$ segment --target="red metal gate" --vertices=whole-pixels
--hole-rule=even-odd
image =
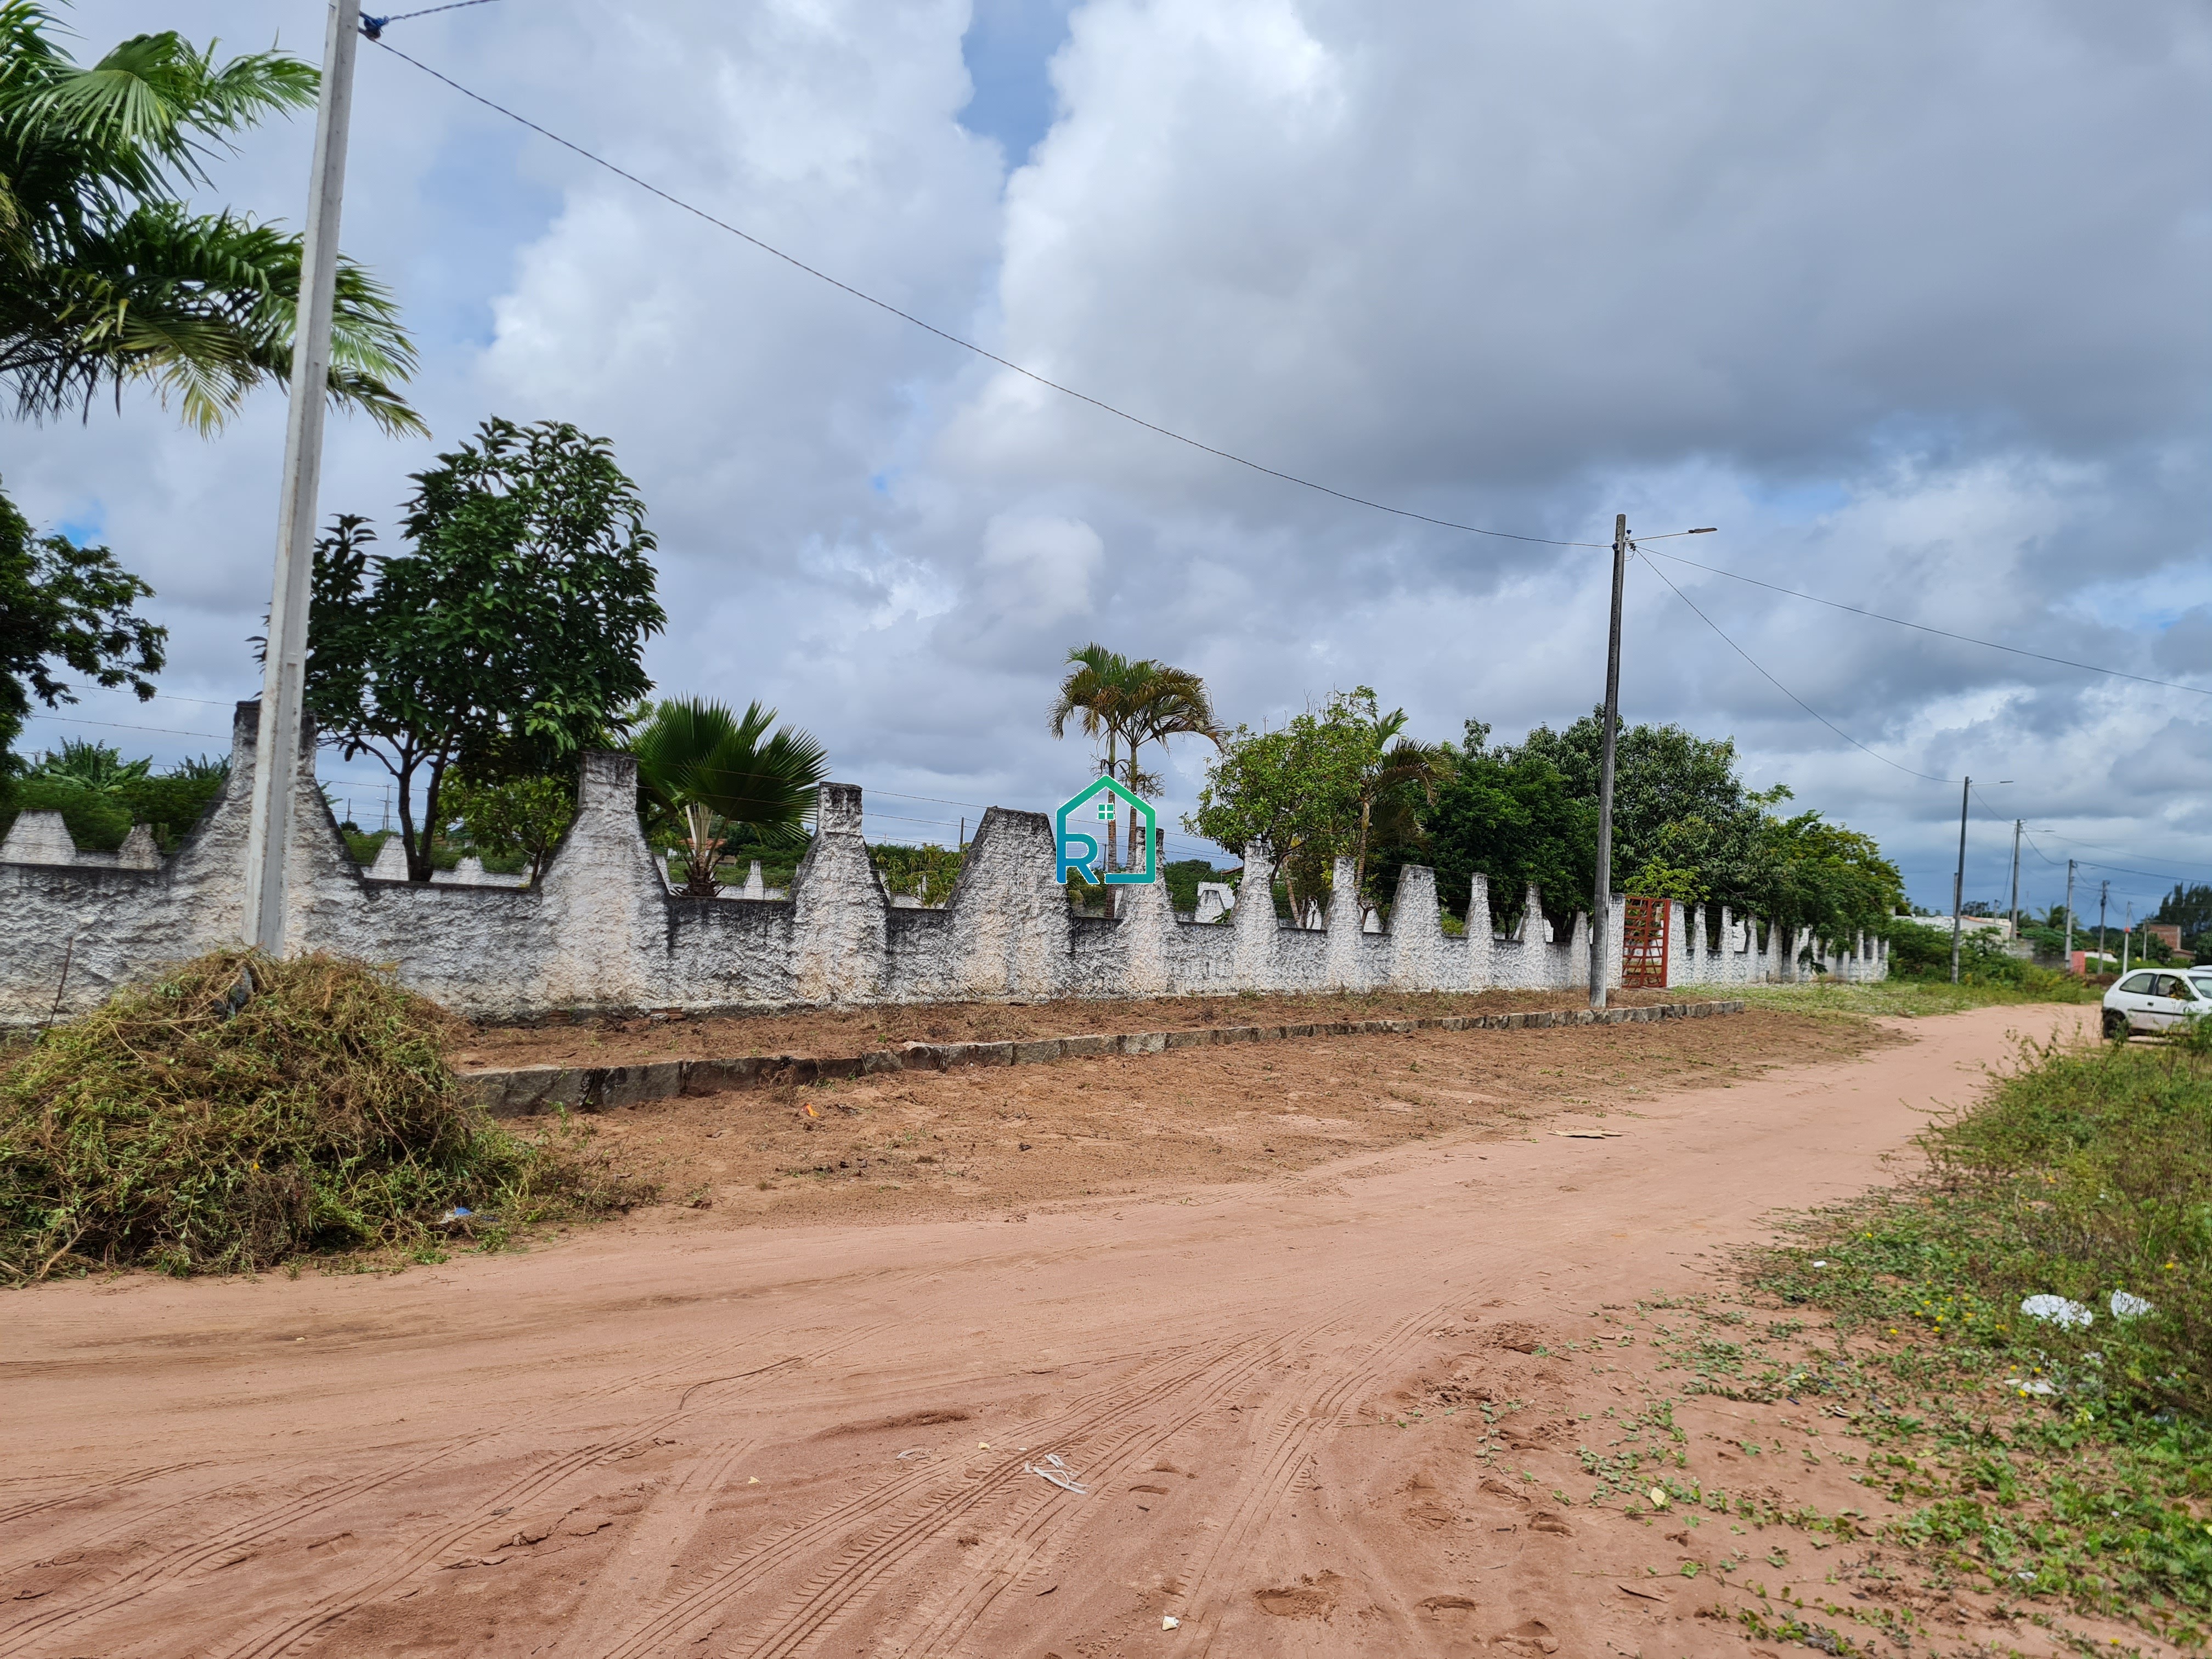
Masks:
[[[1621,982],[1624,988],[1667,988],[1672,903],[1662,898],[1629,896],[1626,898],[1623,929]]]

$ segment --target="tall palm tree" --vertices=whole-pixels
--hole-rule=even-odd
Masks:
[[[0,0],[0,381],[15,392],[21,415],[37,419],[81,408],[138,381],[179,399],[185,421],[204,432],[220,425],[258,384],[289,381],[301,257],[301,237],[240,215],[189,211],[185,193],[210,183],[209,160],[264,117],[313,105],[319,80],[313,66],[274,52],[216,61],[214,46],[194,47],[173,31],[131,38],[88,68],[74,64],[51,37],[60,31],[35,0]],[[338,270],[328,395],[362,410],[388,432],[427,430],[394,387],[411,372],[416,356],[388,290],[349,260]]]
[[[639,763],[641,799],[650,828],[674,828],[684,838],[687,871],[684,892],[710,897],[718,890],[715,865],[733,832],[742,828],[767,848],[803,845],[805,820],[813,808],[817,787],[827,774],[826,750],[810,733],[787,726],[773,731],[778,713],[754,702],[740,717],[719,702],[670,700],[660,702],[629,744]]]
[[[1143,743],[1158,743],[1164,748],[1171,738],[1184,735],[1203,736],[1220,746],[1222,739],[1205,683],[1196,674],[1148,659],[1129,665],[1127,689],[1121,702],[1127,748],[1127,781],[1133,793],[1141,793],[1138,750]],[[1133,868],[1136,863],[1136,850],[1133,842],[1129,852]]]
[[[1138,665],[1095,642],[1070,650],[1065,660],[1069,665],[1048,720],[1048,730],[1056,739],[1064,737],[1068,720],[1078,718],[1080,731],[1094,741],[1103,735],[1107,748],[1106,768],[1109,777],[1117,776],[1120,745],[1127,730],[1130,694]],[[1107,869],[1118,869],[1118,815],[1108,823]]]

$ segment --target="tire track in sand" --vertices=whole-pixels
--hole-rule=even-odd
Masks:
[[[1364,1361],[1304,1392],[1304,1407],[1295,1398],[1274,1413],[1258,1468],[1240,1485],[1240,1494],[1228,1522],[1214,1534],[1212,1548],[1184,1587],[1185,1622],[1200,1621],[1202,1637],[1197,1659],[1210,1653],[1222,1626],[1209,1605],[1224,1562],[1246,1561],[1249,1540],[1304,1480],[1312,1464],[1314,1446],[1348,1425],[1357,1395],[1372,1386],[1412,1342],[1447,1318],[1451,1301],[1402,1318],[1371,1345]]]
[[[859,1593],[890,1560],[1020,1479],[1021,1457],[1006,1459],[980,1477],[948,1486],[945,1472],[927,1465],[895,1475],[787,1528],[672,1595],[660,1611],[614,1644],[579,1659],[637,1659],[702,1638],[719,1625],[724,1607],[777,1570],[795,1564],[825,1545],[840,1547],[840,1553],[796,1592],[777,1631],[757,1642],[751,1652],[788,1651],[787,1646],[771,1646],[784,1626],[796,1625],[799,1639]],[[1139,1370],[1024,1433],[1034,1457],[1089,1420],[1113,1420],[1177,1389],[1215,1364],[1225,1349],[1259,1342],[1250,1337],[1237,1344],[1184,1345],[1162,1351]],[[855,1526],[869,1529],[854,1538]]]
[[[544,1413],[507,1419],[492,1437],[468,1431],[398,1459],[298,1494],[118,1574],[103,1576],[88,1598],[49,1605],[0,1630],[0,1659],[14,1659],[43,1639],[68,1634],[88,1622],[174,1585],[241,1559],[288,1529],[442,1464],[457,1454],[542,1425],[547,1418],[572,1414],[584,1403],[621,1391],[627,1381],[608,1385]],[[830,1352],[887,1327],[848,1334],[830,1346]],[[222,1486],[163,1507],[161,1513],[220,1493]],[[141,1515],[109,1529],[110,1534],[144,1522]],[[734,1342],[720,1346],[726,1353],[740,1345]],[[732,1379],[709,1379],[695,1389]],[[777,1366],[805,1362],[787,1358]],[[663,1365],[652,1375],[666,1375]]]
[[[224,1659],[271,1659],[311,1641],[359,1608],[390,1593],[471,1534],[481,1531],[496,1519],[494,1510],[520,1508],[542,1498],[573,1475],[648,1450],[660,1434],[714,1399],[714,1390],[775,1373],[822,1363],[854,1346],[869,1343],[894,1326],[889,1322],[849,1330],[807,1352],[788,1356],[731,1376],[702,1379],[684,1389],[675,1407],[629,1432],[621,1440],[556,1455],[500,1490],[479,1498],[465,1521],[421,1535],[342,1589],[319,1597],[276,1628],[222,1650]],[[620,1386],[598,1390],[599,1399],[623,1390]],[[653,1375],[670,1376],[665,1368]]]

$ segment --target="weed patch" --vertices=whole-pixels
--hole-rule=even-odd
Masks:
[[[499,1129],[463,1097],[444,1060],[449,1018],[380,970],[324,956],[276,960],[240,950],[205,956],[115,997],[96,1013],[0,1052],[0,1271],[18,1283],[95,1267],[146,1266],[174,1274],[263,1270],[315,1252],[433,1255],[460,1236],[496,1248],[521,1226],[555,1212],[586,1212],[641,1199],[587,1151],[584,1133],[564,1126],[535,1141]]]
[[[1907,1508],[1889,1534],[1944,1570],[1979,1577],[2008,1595],[2058,1597],[2083,1610],[2136,1620],[2181,1646],[2202,1645],[2212,1624],[2212,1060],[2182,1045],[2126,1045],[2082,1050],[2031,1047],[1981,1102],[1924,1134],[1925,1167],[1904,1185],[1800,1219],[1790,1242],[1749,1263],[1756,1288],[1786,1304],[1822,1309],[1832,1322],[1832,1347],[1721,1368],[1711,1339],[1680,1346],[1704,1389],[1849,1399],[1853,1428],[1874,1447],[1861,1480]],[[2061,1295],[2090,1311],[2087,1325],[2033,1319],[2021,1307],[2031,1294]]]
[[[2048,1003],[2094,1003],[2100,1000],[2101,989],[2055,971],[2028,968],[2020,982],[1981,982],[1951,985],[1946,981],[1927,981],[1895,977],[1880,981],[1746,987],[1737,993],[1753,1006],[1787,1012],[1840,1018],[1915,1018],[1958,1012],[1984,1006]]]

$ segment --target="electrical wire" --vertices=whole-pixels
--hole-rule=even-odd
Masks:
[[[150,732],[170,735],[185,735],[216,742],[228,742],[230,733],[216,734],[127,723],[97,720],[79,717],[64,716],[44,711],[33,710],[27,719],[52,720],[113,729]]]
[[[1848,733],[1810,706],[1756,660],[1684,593],[1639,548],[1635,549],[1639,558],[1686,606],[1757,672],[1808,714],[1851,745],[1890,767],[1924,781],[1945,784],[1956,781],[1921,772],[1879,753]]]
[[[600,155],[477,92],[379,39],[373,44],[464,96],[560,146],[671,205],[738,238],[804,273],[939,338],[1045,387],[1161,436],[1249,470],[1352,504],[1435,526],[1488,537],[1559,547],[1610,548],[1610,543],[1559,539],[1500,531],[1439,518],[1367,498],[1243,457],[1159,424],[1030,369],[842,281],[645,179]]]
[[[2188,685],[2018,647],[1864,609],[1665,552],[1656,556],[1711,574],[1761,587],[1784,595],[1954,641],[2079,670],[2212,697],[2212,688]]]
[[[451,0],[447,3],[404,14],[378,16],[363,14],[361,20],[362,33],[373,42],[380,40],[382,29],[392,24],[442,12],[490,3],[490,0]]]

